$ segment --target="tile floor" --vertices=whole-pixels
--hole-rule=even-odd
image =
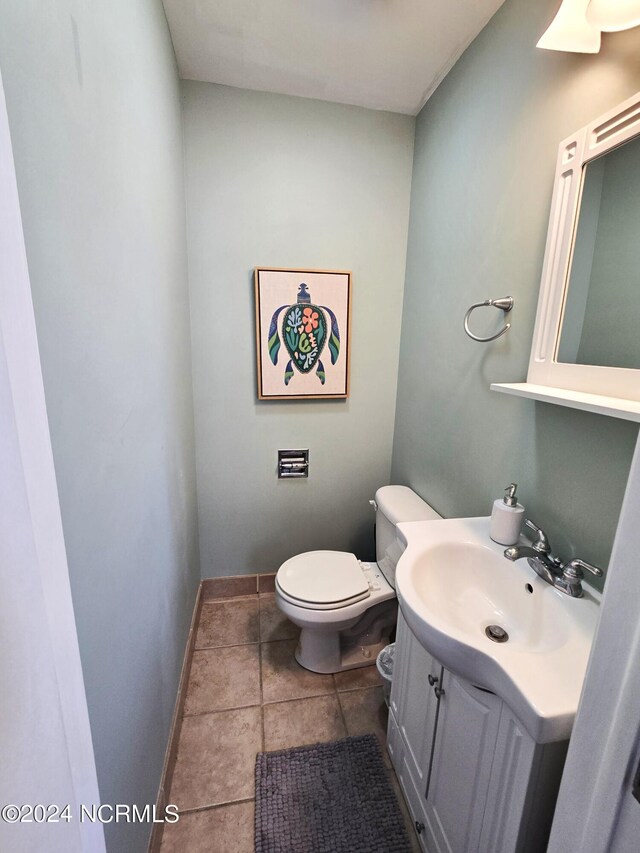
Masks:
[[[177,758],[167,802],[178,805],[181,816],[177,823],[165,826],[161,846],[162,853],[253,853],[254,771],[256,753],[372,732],[376,734],[384,747],[387,717],[382,688],[375,666],[332,675],[318,675],[301,668],[293,658],[298,629],[279,612],[272,593],[203,602],[197,632],[178,745]],[[383,750],[391,781],[397,791],[414,850],[420,851],[385,749]]]

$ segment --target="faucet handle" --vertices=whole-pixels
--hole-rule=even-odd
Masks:
[[[565,576],[574,577],[578,579],[582,579],[583,575],[582,570],[585,570],[596,576],[601,577],[603,576],[603,571],[598,567],[588,563],[578,558],[574,558],[564,566],[564,572]]]
[[[530,519],[525,519],[525,525],[536,534],[536,540],[532,542],[533,549],[544,554],[549,554],[551,550],[549,542],[545,532]]]

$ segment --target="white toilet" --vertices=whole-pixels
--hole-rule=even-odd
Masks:
[[[331,673],[374,664],[379,651],[389,642],[389,636],[396,623],[397,609],[395,586],[395,567],[404,547],[397,536],[396,524],[400,522],[439,519],[439,515],[412,490],[404,486],[386,486],[378,489],[372,504],[376,510],[376,563],[361,562],[351,553],[335,551],[312,551],[295,556],[283,563],[276,575],[275,591],[278,607],[291,621],[302,629],[295,657],[302,666],[314,672]]]

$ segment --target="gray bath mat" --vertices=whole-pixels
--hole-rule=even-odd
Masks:
[[[410,853],[410,847],[397,801],[386,771],[378,743],[374,735],[365,735],[323,744],[293,748],[277,752],[257,754],[256,770],[255,853]]]

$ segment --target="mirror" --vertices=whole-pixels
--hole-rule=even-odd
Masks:
[[[584,168],[581,200],[565,299],[563,318],[556,361],[566,363],[640,369],[640,138],[636,138],[588,163]]]
[[[640,92],[564,140],[559,146],[537,313],[526,382],[492,384],[491,389],[640,422],[640,205]]]

